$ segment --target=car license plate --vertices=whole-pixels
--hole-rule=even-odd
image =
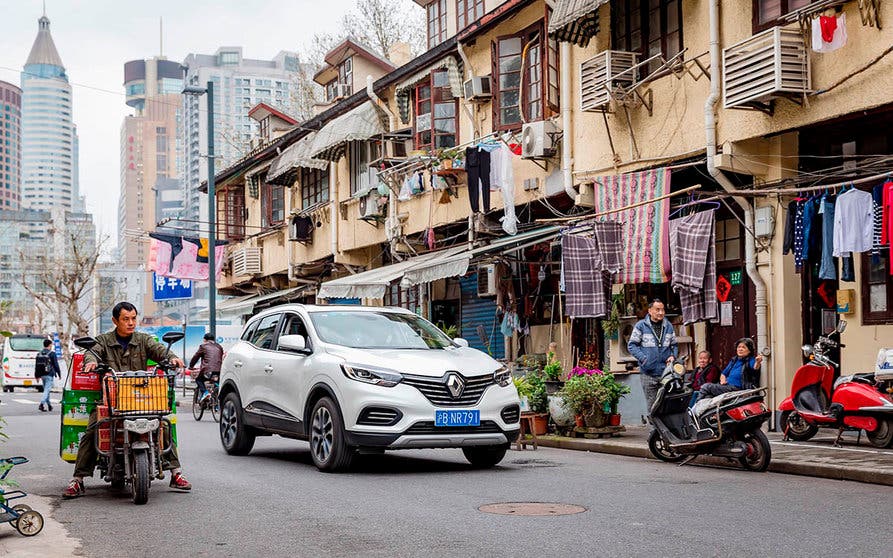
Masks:
[[[30,386],[32,385],[32,381],[30,380],[25,380],[24,383],[25,386]]]
[[[480,410],[437,410],[435,413],[435,427],[480,426]]]

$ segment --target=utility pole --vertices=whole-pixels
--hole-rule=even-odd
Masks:
[[[216,338],[216,229],[215,189],[214,120],[214,109],[213,82],[208,80],[206,93],[208,120],[208,151],[207,155],[208,165],[208,190],[209,258],[209,332]]]

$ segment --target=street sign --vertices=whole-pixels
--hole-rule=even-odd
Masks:
[[[153,272],[153,300],[158,301],[192,299],[192,281],[187,279],[181,279],[159,276]]]
[[[61,360],[63,356],[60,338],[58,332],[53,332],[53,341],[54,351],[56,354],[57,358]]]

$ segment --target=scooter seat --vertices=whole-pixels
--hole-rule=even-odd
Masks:
[[[699,400],[694,406],[692,410],[694,415],[699,418],[705,413],[716,409],[733,400],[744,397],[748,397],[759,392],[761,389],[753,389],[749,390],[741,390],[725,393],[718,396]]]

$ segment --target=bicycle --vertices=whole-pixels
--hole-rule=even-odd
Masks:
[[[194,392],[192,409],[194,418],[197,422],[202,419],[205,410],[210,410],[214,422],[219,422],[219,411],[218,388],[217,382],[209,380],[205,383],[208,389],[209,397],[203,399],[203,394],[198,386],[195,387]]]

